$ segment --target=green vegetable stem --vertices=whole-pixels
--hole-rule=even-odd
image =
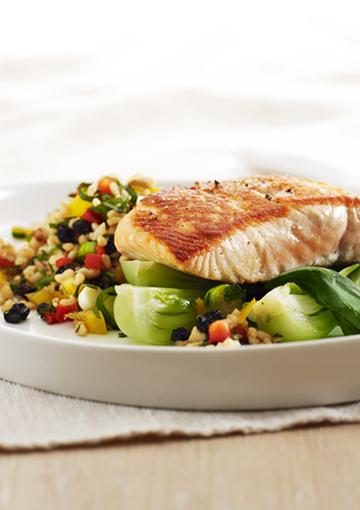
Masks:
[[[291,282],[295,283],[310,295],[312,296],[315,301],[324,307],[332,311],[340,327],[345,335],[355,334],[360,332],[360,288],[355,285],[349,278],[331,269],[316,267],[304,267],[281,274],[268,284],[268,288],[272,289],[278,286]]]

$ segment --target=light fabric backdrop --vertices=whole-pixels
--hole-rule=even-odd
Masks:
[[[311,1],[291,2],[285,0],[259,1],[189,1],[143,0],[90,2],[64,0],[60,3],[35,0],[31,2],[14,0],[2,6],[0,18],[0,173],[2,181],[94,177],[105,172],[116,172],[124,176],[136,172],[148,173],[164,179],[221,177],[238,175],[249,163],[252,169],[275,166],[285,170],[312,174],[312,168],[298,158],[316,160],[324,165],[324,175],[332,181],[350,184],[360,165],[359,137],[360,125],[360,42],[358,1]],[[341,172],[328,172],[328,165],[339,168]]]

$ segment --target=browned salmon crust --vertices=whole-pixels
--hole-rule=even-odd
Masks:
[[[247,178],[234,181],[199,183],[189,187],[175,187],[161,191],[145,198],[119,225],[116,235],[116,241],[119,251],[131,257],[149,258],[170,266],[205,277],[227,281],[260,281],[274,276],[279,272],[301,265],[322,263],[328,265],[339,259],[347,259],[340,251],[341,243],[345,241],[349,220],[349,211],[356,211],[360,206],[360,199],[351,196],[339,188],[315,181],[287,176],[272,175]],[[258,263],[247,262],[248,270],[241,270],[244,263],[243,257],[255,255],[251,245],[255,245]],[[219,267],[206,268],[206,257],[213,266],[222,258]],[[263,244],[272,240],[279,245],[275,248]],[[359,257],[356,249],[350,258]],[[240,271],[235,268],[238,257]],[[155,240],[161,249],[154,247]],[[259,264],[265,265],[261,271]],[[255,271],[251,276],[252,267]]]

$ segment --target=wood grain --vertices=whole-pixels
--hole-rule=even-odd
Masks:
[[[4,453],[0,455],[0,509],[10,510],[67,509],[97,509],[202,510],[273,509],[277,510],[360,509],[360,486],[358,482],[360,465],[360,426],[355,425],[303,429],[273,434],[204,439],[159,441],[155,440],[139,441],[102,447],[69,449],[47,452],[21,453]]]

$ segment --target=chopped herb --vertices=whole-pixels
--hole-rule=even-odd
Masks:
[[[91,254],[96,253],[96,247],[97,243],[94,241],[88,241],[80,245],[77,253],[76,258],[79,262],[83,262],[84,261],[87,254]]]
[[[55,308],[52,304],[46,303],[40,303],[37,308],[37,312],[40,316],[42,318],[46,312],[50,313],[54,313],[56,309]]]
[[[106,217],[107,213],[110,209],[107,207],[102,203],[97,206],[90,207],[89,210],[99,214],[104,218]]]
[[[136,203],[138,195],[138,193],[130,186],[124,186],[123,188],[129,193],[134,203]]]
[[[42,250],[34,257],[34,260],[39,260],[37,261],[43,262],[47,260],[48,260],[50,254]]]
[[[89,183],[82,183],[78,186],[77,190],[80,197],[81,198],[86,201],[92,202],[93,199],[99,196],[96,194],[92,196],[88,195],[87,190],[90,185]]]
[[[48,285],[54,281],[54,277],[52,276],[45,276],[36,282],[35,285],[38,290]]]
[[[41,250],[37,255],[33,257],[33,261],[37,260],[41,262],[43,262],[49,259],[49,257],[59,250],[61,248],[61,244],[59,244],[57,245],[49,251],[47,253],[45,250]]]
[[[114,210],[121,213],[122,212],[127,212],[130,210],[132,198],[129,196],[125,198],[123,197],[116,197],[108,199],[103,200],[102,204],[106,206],[109,209]]]

